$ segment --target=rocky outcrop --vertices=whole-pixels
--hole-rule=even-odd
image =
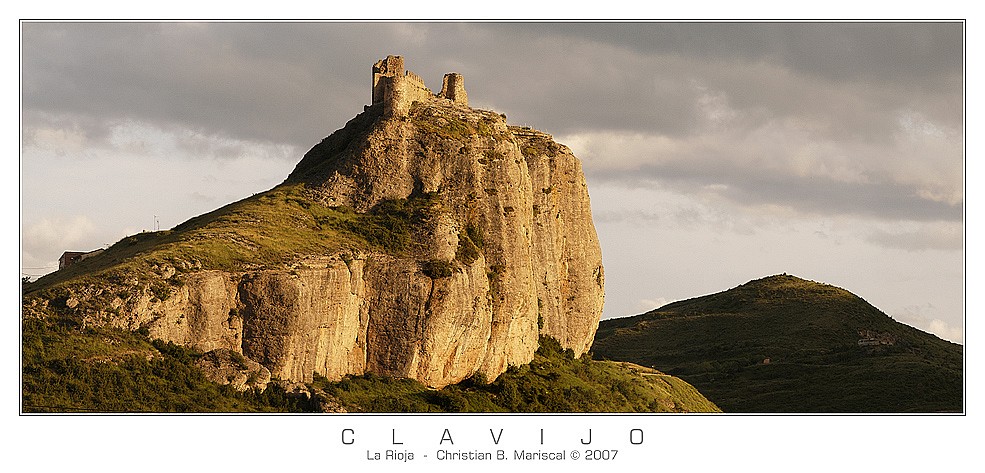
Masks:
[[[390,59],[374,68],[374,104],[309,151],[283,184],[300,189],[306,202],[367,213],[388,201],[427,198],[426,216],[412,229],[414,244],[392,250],[368,244],[325,254],[300,254],[291,264],[266,267],[212,270],[196,261],[180,271],[168,267],[157,268],[159,279],[171,282],[165,294],[137,284],[110,312],[101,312],[104,322],[131,329],[146,328],[151,336],[202,350],[226,349],[264,365],[276,379],[309,382],[315,373],[331,379],[368,372],[415,379],[437,388],[478,374],[490,380],[510,366],[530,362],[541,335],[552,336],[579,355],[591,346],[603,304],[604,277],[599,243],[593,226],[587,186],[578,158],[544,132],[508,125],[503,114],[469,108],[460,75],[446,76],[445,91],[431,99],[418,90],[412,102],[397,102],[389,87],[420,87],[417,76],[402,75],[402,62]],[[259,217],[250,225],[264,225]]]
[[[223,348],[207,352],[194,363],[203,373],[207,379],[219,384],[228,384],[238,391],[244,391],[248,389],[257,389],[262,391],[271,380],[271,374],[269,370],[255,361],[248,359],[238,352]]]

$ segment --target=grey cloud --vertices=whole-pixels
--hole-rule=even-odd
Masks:
[[[916,219],[959,218],[961,207],[921,199],[912,185],[900,183],[892,176],[872,174],[865,186],[798,176],[754,164],[785,161],[783,143],[726,141],[777,123],[804,134],[803,139],[866,146],[873,152],[857,158],[866,162],[899,151],[893,147],[900,112],[914,112],[949,131],[962,129],[961,25],[929,23],[827,23],[823,24],[747,23],[155,23],[27,23],[23,25],[23,98],[26,135],[38,126],[75,126],[90,142],[106,141],[110,125],[123,118],[146,121],[164,129],[188,129],[202,136],[293,146],[302,152],[348,120],[369,101],[370,63],[387,54],[405,54],[409,67],[436,88],[444,71],[463,72],[473,104],[490,103],[513,120],[555,133],[630,132],[669,137],[693,150],[705,145],[710,127],[725,127],[713,137],[713,153],[672,162],[663,158],[620,172],[586,166],[594,180],[657,179],[686,187],[720,183],[728,185],[724,195],[741,203],[785,202],[809,212],[844,212]],[[700,103],[710,95],[727,107],[728,121],[710,123]],[[188,142],[187,151],[219,156],[239,154],[239,147]],[[746,158],[737,160],[723,151],[731,147]],[[770,155],[759,161],[748,157],[761,151]],[[880,172],[878,166],[859,166],[870,173]]]
[[[884,143],[892,137],[895,114],[904,109],[917,109],[934,121],[954,129],[961,129],[962,81],[961,24],[661,24],[578,24],[497,24],[476,26],[488,36],[503,38],[502,45],[524,45],[513,50],[488,51],[478,85],[491,87],[484,95],[511,114],[556,133],[572,133],[588,129],[639,131],[683,137],[699,128],[696,84],[722,93],[741,116],[732,126],[752,128],[769,121],[794,120],[813,123],[819,135]]]
[[[936,226],[932,225],[913,231],[903,231],[893,232],[882,230],[873,232],[867,236],[866,240],[881,247],[911,251],[936,250],[950,251],[963,249],[964,239],[960,228],[956,228],[948,222],[937,222]]]
[[[877,22],[828,23],[782,22],[768,23],[744,22],[598,23],[548,23],[493,25],[489,27],[525,34],[526,39],[536,38],[547,32],[573,39],[591,37],[595,41],[631,50],[644,55],[667,54],[704,58],[716,61],[766,62],[783,65],[797,71],[834,80],[896,82],[937,88],[941,79],[960,77],[962,66],[962,25],[958,22]]]
[[[786,204],[803,211],[820,214],[843,214],[892,219],[932,220],[943,219],[959,222],[963,217],[963,207],[927,199],[915,194],[911,188],[890,183],[851,183],[815,178],[776,179],[774,175],[746,180],[746,186],[739,188],[731,188],[724,193],[734,201],[755,204]]]
[[[639,225],[657,223],[663,219],[660,215],[654,212],[648,212],[640,210],[604,210],[593,213],[593,221],[597,223],[607,223],[628,222]]]
[[[741,165],[731,165],[726,161],[685,162],[675,161],[666,163],[642,165],[632,172],[595,171],[588,174],[590,182],[611,183],[640,187],[659,185],[668,187],[685,194],[713,192],[728,200],[744,206],[773,205],[787,206],[801,212],[825,215],[836,215],[840,214],[871,217],[888,220],[897,219],[925,221],[932,220],[963,221],[963,206],[935,201],[919,196],[914,188],[891,182],[845,182],[818,176],[809,177],[780,172],[772,172]],[[718,184],[710,191],[708,186]]]
[[[124,117],[165,125],[177,125],[241,139],[282,142],[309,147],[354,116],[369,99],[369,73],[372,54],[351,50],[355,46],[367,50],[371,45],[354,41],[373,27],[375,42],[395,41],[386,26],[335,24],[225,24],[145,23],[79,24],[24,24],[23,80],[25,110],[51,114],[86,115],[106,120]]]
[[[627,23],[623,24],[539,23],[196,23],[28,24],[24,25],[24,108],[104,117],[126,115],[152,121],[170,121],[216,133],[308,147],[349,119],[368,101],[369,66],[374,59],[390,53],[407,55],[408,66],[436,88],[443,73],[453,69],[464,74],[473,100],[495,104],[512,117],[556,133],[592,129],[657,131],[669,135],[685,135],[697,126],[695,79],[727,94],[746,119],[768,120],[813,113],[823,120],[833,106],[841,109],[829,125],[848,133],[884,136],[887,131],[880,113],[916,103],[933,116],[944,115],[954,127],[954,104],[931,114],[943,93],[961,98],[960,25],[914,24],[787,24]],[[837,92],[870,79],[888,80],[893,89],[853,90],[851,95]],[[858,98],[871,103],[859,108]]]
[[[115,121],[103,119],[92,115],[63,113],[53,114],[37,110],[26,109],[22,113],[22,120],[24,124],[22,140],[25,146],[33,146],[44,147],[53,144],[46,142],[44,137],[38,135],[45,130],[55,130],[76,135],[79,140],[86,143],[104,143],[110,138]]]

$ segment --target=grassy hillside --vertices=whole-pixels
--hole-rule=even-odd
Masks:
[[[356,212],[344,206],[330,207],[313,200],[302,183],[280,186],[193,218],[169,230],[142,233],[124,238],[100,254],[43,277],[25,286],[25,294],[55,287],[64,283],[83,284],[90,281],[122,282],[134,278],[152,279],[158,268],[166,265],[181,271],[206,269],[237,270],[282,267],[306,256],[331,254],[341,250],[378,250],[397,255],[406,252],[416,244],[415,229],[424,224],[439,201],[435,195],[421,194],[411,198],[382,201],[368,212]],[[167,283],[180,284],[177,279]]]
[[[52,317],[45,319],[25,319],[23,327],[22,384],[22,411],[30,413],[156,412],[298,412],[312,409],[312,404],[302,397],[291,396],[274,385],[262,393],[239,393],[227,386],[221,386],[207,380],[193,362],[201,354],[174,344],[148,340],[144,334],[108,328],[83,328],[73,319]]]
[[[629,361],[658,369],[687,380],[726,412],[960,412],[963,408],[962,347],[899,323],[850,292],[831,286],[784,275],[756,280],[725,292],[670,304],[640,316],[601,321],[592,350],[600,358]],[[873,345],[859,346],[860,339]]]
[[[203,354],[174,344],[148,340],[145,334],[107,328],[84,328],[71,318],[52,316],[45,318],[31,318],[24,320],[23,353],[22,411],[34,413],[57,412],[319,412],[324,404],[352,412],[717,412],[717,408],[687,383],[655,371],[622,363],[592,361],[588,356],[575,360],[570,350],[564,351],[554,339],[544,339],[534,361],[529,365],[514,367],[489,384],[473,379],[435,391],[415,381],[366,375],[333,382],[318,378],[306,388],[313,396],[289,393],[273,382],[262,392],[241,392],[208,381],[193,363]]]

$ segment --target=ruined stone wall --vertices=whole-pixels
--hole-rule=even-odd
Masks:
[[[427,87],[424,81],[419,75],[405,70],[403,57],[392,55],[375,63],[373,67],[373,79],[372,100],[373,104],[383,103],[384,116],[406,116],[411,105],[415,102],[424,102],[434,100],[440,97],[459,105],[468,106],[467,94],[464,87],[464,80],[460,73],[449,73],[444,76],[440,94],[434,94],[432,90]]]
[[[385,116],[406,116],[411,105],[415,102],[423,102],[432,100],[436,97],[431,90],[426,87],[422,78],[410,71],[401,76],[387,76],[381,77],[378,83],[381,87],[383,95],[382,99]]]
[[[425,84],[424,80],[419,76],[413,72],[407,71],[404,78],[407,95],[406,99],[411,102],[416,101],[426,101],[434,98],[434,94]]]

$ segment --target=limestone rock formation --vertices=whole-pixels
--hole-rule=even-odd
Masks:
[[[221,348],[206,353],[196,361],[196,365],[210,381],[220,384],[228,384],[240,391],[244,391],[248,389],[256,389],[263,390],[271,380],[271,375],[269,370],[255,361],[248,359],[238,352],[225,348]]]
[[[281,187],[181,224],[140,255],[160,254],[149,278],[113,274],[112,261],[128,250],[118,245],[79,265],[103,269],[104,283],[60,282],[61,296],[50,298],[52,306],[84,316],[88,323],[147,329],[151,336],[207,351],[226,349],[264,365],[276,379],[307,382],[316,373],[331,379],[368,372],[415,379],[437,388],[478,374],[490,380],[510,366],[530,362],[541,334],[554,337],[577,354],[586,352],[592,343],[602,309],[604,280],[600,248],[592,221],[588,191],[580,163],[570,150],[547,134],[528,128],[508,125],[504,115],[470,108],[461,75],[446,74],[441,93],[432,94],[417,75],[403,71],[403,59],[393,55],[373,65],[373,103],[339,130],[309,150]],[[273,227],[276,217],[297,226],[296,232],[321,232],[289,249],[273,236],[286,229]],[[297,215],[235,214],[229,212],[278,199]],[[224,245],[222,255],[244,250],[251,254],[220,265],[204,245]],[[232,221],[241,227],[223,227],[221,239],[200,237],[194,232]],[[349,240],[311,249],[328,228]],[[395,225],[410,237],[390,245],[383,236],[396,232]],[[377,215],[382,223],[359,227],[360,218]],[[409,220],[387,220],[392,214],[414,216]],[[48,301],[34,301],[24,307],[47,307]],[[275,254],[279,257],[259,261],[255,255]],[[72,309],[63,305],[69,296],[77,303]]]

